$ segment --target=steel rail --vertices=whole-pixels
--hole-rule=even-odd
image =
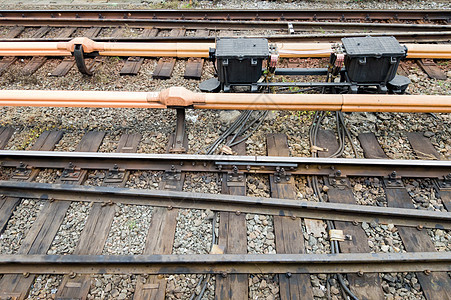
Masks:
[[[14,26],[18,25],[25,26],[47,26],[50,24],[53,26],[78,27],[90,27],[94,26],[103,27],[116,26],[139,27],[154,27],[162,29],[185,28],[185,29],[234,30],[256,28],[270,30],[284,30],[288,31],[288,25],[290,22],[294,30],[310,30],[314,29],[321,30],[357,30],[367,32],[373,31],[384,32],[415,31],[449,31],[451,25],[433,24],[415,24],[393,23],[355,23],[333,22],[298,22],[276,21],[235,21],[213,20],[209,21],[199,20],[157,20],[128,19],[116,20],[94,19],[84,19],[80,21],[76,19],[43,19],[21,18],[0,18],[0,25],[5,26]]]
[[[4,196],[45,200],[79,201],[109,203],[120,203],[138,205],[148,205],[161,207],[176,208],[210,209],[216,211],[222,211],[243,213],[264,214],[326,220],[391,224],[404,226],[447,229],[451,229],[451,213],[412,209],[368,206],[353,204],[332,203],[273,198],[255,197],[216,194],[155,190],[139,190],[127,188],[101,187],[82,186],[66,184],[55,184],[28,182],[6,181],[0,181],[0,193]]]
[[[253,35],[246,35],[246,37],[253,38],[263,37],[268,39],[270,43],[295,42],[340,42],[343,37],[363,37],[368,35],[368,33],[356,33],[352,32],[344,33],[317,33],[301,34]],[[408,32],[394,32],[390,33],[376,32],[372,32],[370,36],[394,36],[400,43],[437,42],[448,42],[451,38],[451,31],[445,31],[441,32],[433,31],[410,31]],[[175,37],[167,36],[145,37],[98,37],[91,39],[96,42],[129,42],[140,43],[163,42],[200,42],[214,42],[218,35],[212,35],[210,36],[191,36]],[[72,38],[0,38],[0,42],[69,42]]]
[[[234,21],[241,20],[293,21],[328,21],[332,20],[343,21],[353,20],[366,21],[440,21],[450,22],[451,17],[451,12],[445,9],[439,10],[366,10],[361,9],[353,10],[347,9],[329,10],[317,9],[263,10],[251,9],[247,10],[233,9],[203,9],[181,10],[167,10],[163,9],[149,10],[131,10],[127,9],[115,10],[88,10],[84,9],[60,10],[50,10],[0,10],[0,18],[20,18],[24,19],[35,18],[46,19],[53,21],[60,19],[72,19],[75,21],[82,21],[86,19],[113,20],[143,19],[148,20],[230,20]]]
[[[67,168],[70,162],[76,168],[91,170],[111,170],[115,164],[119,169],[130,170],[140,170],[153,171],[170,170],[190,172],[231,172],[234,168],[239,173],[262,174],[274,174],[277,168],[283,169],[291,174],[326,176],[335,177],[338,173],[343,176],[386,177],[393,176],[395,181],[403,177],[414,178],[433,178],[442,179],[451,173],[451,161],[419,160],[364,159],[328,158],[296,157],[245,156],[171,154],[94,153],[90,152],[27,151],[0,150],[0,166],[29,169],[34,168],[53,168],[62,169]]]
[[[277,274],[302,273],[306,274],[323,273],[411,272],[433,272],[438,271],[447,272],[451,271],[451,252],[413,252],[411,253],[351,253],[329,254],[205,254],[183,255],[45,255],[0,255],[0,273],[27,274],[95,274],[222,274],[222,275],[242,273]]]

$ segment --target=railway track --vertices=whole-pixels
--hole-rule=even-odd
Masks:
[[[124,118],[122,124],[95,130],[87,126],[83,137],[61,130],[21,132],[9,127],[0,127],[0,149],[5,149],[11,140],[24,139],[20,144],[31,151],[0,150],[0,274],[0,298],[37,298],[82,299],[100,297],[137,299],[162,298],[221,299],[256,298],[260,290],[268,298],[306,299],[385,299],[395,294],[418,299],[451,299],[449,236],[451,228],[451,163],[443,159],[443,144],[439,152],[421,128],[413,127],[404,133],[417,160],[393,160],[386,156],[391,150],[372,133],[355,134],[365,159],[330,158],[344,154],[346,129],[337,127],[337,133],[312,127],[309,133],[311,158],[299,157],[288,134],[272,133],[265,135],[263,154],[247,153],[245,144],[237,134],[230,140],[200,152],[234,154],[230,155],[189,155],[188,133],[193,124],[185,125],[185,113],[177,109],[177,127],[165,142],[167,154],[137,154],[139,146],[153,144],[159,135],[166,136],[163,113],[145,116],[135,109],[146,129],[131,128],[137,121],[118,113],[111,118]],[[245,35],[249,25],[273,31],[260,33],[276,41],[320,39],[329,42],[373,26],[373,30],[410,30],[394,34],[402,41],[449,41],[449,12],[428,11],[354,12],[307,11],[274,12],[250,11],[183,11],[182,15],[169,11],[4,11],[0,12],[0,23],[5,31],[2,41],[67,41],[80,34],[96,41],[209,41],[218,36]],[[31,76],[47,61],[55,68],[50,75],[61,77],[69,73],[76,61],[69,57],[64,59],[5,57],[0,61],[0,74],[17,64],[24,67],[20,75]],[[151,68],[155,79],[169,79],[177,62],[174,58],[162,58]],[[30,109],[37,116],[29,116],[26,108],[15,110],[28,121],[18,121],[21,125],[48,114],[57,119],[63,109]],[[204,60],[190,58],[186,63],[185,78],[201,79]],[[145,58],[133,56],[125,61],[120,75],[137,75]],[[63,147],[70,139],[79,141],[73,152],[52,151]],[[88,59],[90,69],[105,63],[105,58]],[[286,59],[281,64],[291,67],[302,65],[300,59]],[[199,139],[202,148],[212,140],[198,135],[189,138],[190,142]],[[413,187],[428,191],[430,197],[420,197],[412,191]],[[253,121],[257,128],[266,114],[261,114]],[[331,30],[347,30],[343,33],[320,32],[326,27]],[[429,65],[424,68],[442,71],[443,66]],[[82,114],[97,124],[87,108]],[[210,120],[207,113],[199,112],[200,119]],[[298,124],[297,135],[308,135]],[[286,132],[285,125],[269,132]],[[89,88],[103,89],[104,81]],[[149,126],[156,130],[155,137],[147,132]],[[106,149],[112,144],[115,153],[105,153]],[[302,32],[313,28],[319,32],[312,34]],[[313,125],[322,122],[315,114]],[[289,23],[293,25],[294,34],[290,34]],[[143,81],[152,73],[147,69]],[[398,278],[410,278],[401,284]],[[7,119],[9,108],[3,108]]]
[[[199,285],[211,285],[210,277],[216,277],[215,284],[210,288],[218,298],[247,297],[249,280],[255,273],[272,275],[283,300],[305,294],[313,297],[315,287],[311,284],[309,274],[347,274],[348,288],[356,298],[365,299],[370,292],[373,299],[383,298],[382,282],[386,272],[415,272],[421,286],[420,292],[428,299],[445,299],[450,296],[449,252],[438,252],[428,233],[451,228],[450,161],[410,161],[388,160],[372,133],[358,135],[367,160],[290,157],[286,136],[282,134],[267,135],[267,157],[253,156],[216,156],[173,154],[135,154],[141,136],[124,134],[118,142],[117,153],[95,153],[105,137],[104,132],[87,132],[74,153],[51,151],[65,133],[58,131],[42,133],[29,151],[0,151],[1,171],[9,180],[0,181],[0,194],[4,195],[0,212],[1,230],[7,230],[15,208],[28,198],[43,201],[42,208],[14,255],[0,255],[0,273],[9,273],[0,280],[2,296],[24,298],[39,274],[59,274],[56,298],[83,298],[89,294],[92,277],[96,274],[137,274],[140,278],[134,290],[134,299],[166,294],[168,274],[201,274]],[[102,254],[118,205],[153,207],[148,231],[139,233],[146,236],[146,242],[139,255],[106,256]],[[193,249],[194,254],[176,254],[174,243],[179,214],[186,208],[216,212],[213,221],[218,231],[215,237],[204,236],[208,241],[208,249]],[[65,215],[71,203],[90,202],[92,208],[74,251],[70,253],[49,252],[53,241],[65,220]],[[274,222],[275,251],[264,254],[247,253],[247,245],[251,242],[246,231],[247,215],[264,214]],[[368,246],[368,238],[362,226],[375,223],[388,224],[398,232],[402,241],[399,253],[386,253]],[[406,188],[409,178],[431,180],[442,201],[439,211],[415,209],[417,202],[411,198]],[[379,178],[385,191],[385,207],[356,204],[351,183],[354,178]],[[336,228],[328,233],[329,244],[339,243],[340,254],[307,253],[304,238],[331,220]],[[196,173],[214,173],[223,195],[182,191],[186,177]],[[296,197],[296,177],[319,178],[325,202],[290,200]],[[271,198],[246,197],[247,177],[257,175],[269,178]],[[136,171],[158,173],[158,190],[124,188]],[[427,137],[417,133],[408,133],[409,140],[415,152],[421,157],[441,158]],[[334,134],[329,131],[318,130],[318,145],[324,149],[319,156],[326,157],[340,148]],[[50,168],[55,175],[48,183],[34,182],[41,174]],[[12,134],[12,129],[1,128],[3,146]],[[237,154],[244,154],[244,142],[233,147]],[[95,173],[99,186],[90,186]],[[201,217],[200,222],[213,222]],[[177,139],[176,132],[171,139]]]
[[[276,11],[267,10],[262,11],[214,10],[185,10],[181,11],[165,10],[130,11],[70,10],[55,11],[49,10],[34,10],[22,11],[2,10],[0,14],[0,21],[4,34],[0,38],[0,42],[50,42],[55,41],[66,42],[80,36],[87,37],[98,42],[163,42],[175,43],[180,42],[213,42],[217,36],[264,36],[274,43],[315,41],[338,42],[344,37],[365,36],[369,33],[375,36],[382,35],[393,35],[400,41],[409,43],[434,42],[442,42],[446,43],[450,40],[449,11],[347,11]],[[154,77],[162,79],[170,78],[175,64],[175,59],[164,58],[159,61]],[[204,63],[204,59],[190,59],[186,64],[186,79],[200,79]],[[136,75],[144,61],[144,57],[132,56],[125,63],[120,75]],[[58,77],[65,76],[75,64],[74,59],[64,59],[50,75]],[[21,73],[28,76],[34,73],[49,59],[44,57],[34,57]],[[0,75],[16,62],[17,57],[4,57],[0,62]],[[101,63],[97,58],[87,69],[93,69]],[[432,65],[432,69],[440,71]]]

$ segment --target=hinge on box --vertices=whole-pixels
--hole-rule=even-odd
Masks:
[[[75,167],[73,163],[71,162],[69,162],[68,166],[64,168],[62,173],[61,180],[64,181],[77,181],[80,179],[81,173],[80,168]]]
[[[384,178],[384,184],[386,188],[403,188],[404,186],[403,181],[402,183],[401,177],[398,176],[396,171],[394,171],[390,174],[389,174],[388,178]]]
[[[288,183],[291,178],[291,173],[287,172],[286,172],[285,168],[277,166],[273,178],[274,182],[277,183]]]
[[[229,171],[227,174],[227,180],[226,184],[228,187],[237,186],[244,186],[245,184],[245,179],[244,181],[245,175],[244,177],[244,172],[239,172],[239,170],[237,166],[235,164],[232,168],[232,171]]]
[[[165,170],[163,176],[163,180],[168,181],[174,180],[179,181],[181,180],[181,170],[177,170],[174,165],[172,165],[170,170]]]
[[[119,169],[118,165],[116,164],[114,164],[113,168],[109,169],[107,174],[104,180],[104,183],[120,183],[124,180],[125,174],[125,170],[123,169]]]

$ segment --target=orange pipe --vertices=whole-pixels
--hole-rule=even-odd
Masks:
[[[193,57],[208,57],[208,51],[210,47],[215,47],[215,43],[125,43],[95,42],[87,38],[76,38],[68,42],[0,42],[0,56],[70,56],[75,44],[82,44],[85,52],[89,53],[97,50],[101,56],[130,56],[153,57],[178,57],[182,58]],[[281,57],[329,57],[331,50],[331,44],[327,43],[276,43]],[[426,58],[451,59],[451,45],[447,44],[406,44],[408,51],[408,58]]]
[[[233,94],[221,93],[217,94],[195,93],[181,87],[173,87],[159,92],[142,92],[68,91],[0,90],[0,106],[33,106],[56,107],[102,107],[125,108],[157,108],[180,107],[192,107],[196,109],[265,110],[314,110],[383,112],[434,112],[451,113],[451,96],[396,95],[361,95],[345,94],[341,95],[319,94]]]

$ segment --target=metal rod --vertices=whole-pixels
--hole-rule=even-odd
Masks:
[[[92,187],[64,184],[53,184],[29,182],[5,181],[0,181],[0,193],[6,196],[25,198],[46,199],[72,201],[78,201],[122,203],[141,205],[148,205],[164,207],[172,207],[206,209],[211,209],[217,211],[241,212],[322,219],[338,220],[342,221],[373,222],[417,227],[420,226],[431,228],[451,229],[451,213],[401,208],[367,206],[354,204],[331,203],[271,198],[253,197],[230,195],[154,190],[140,190],[125,188],[101,187]]]

